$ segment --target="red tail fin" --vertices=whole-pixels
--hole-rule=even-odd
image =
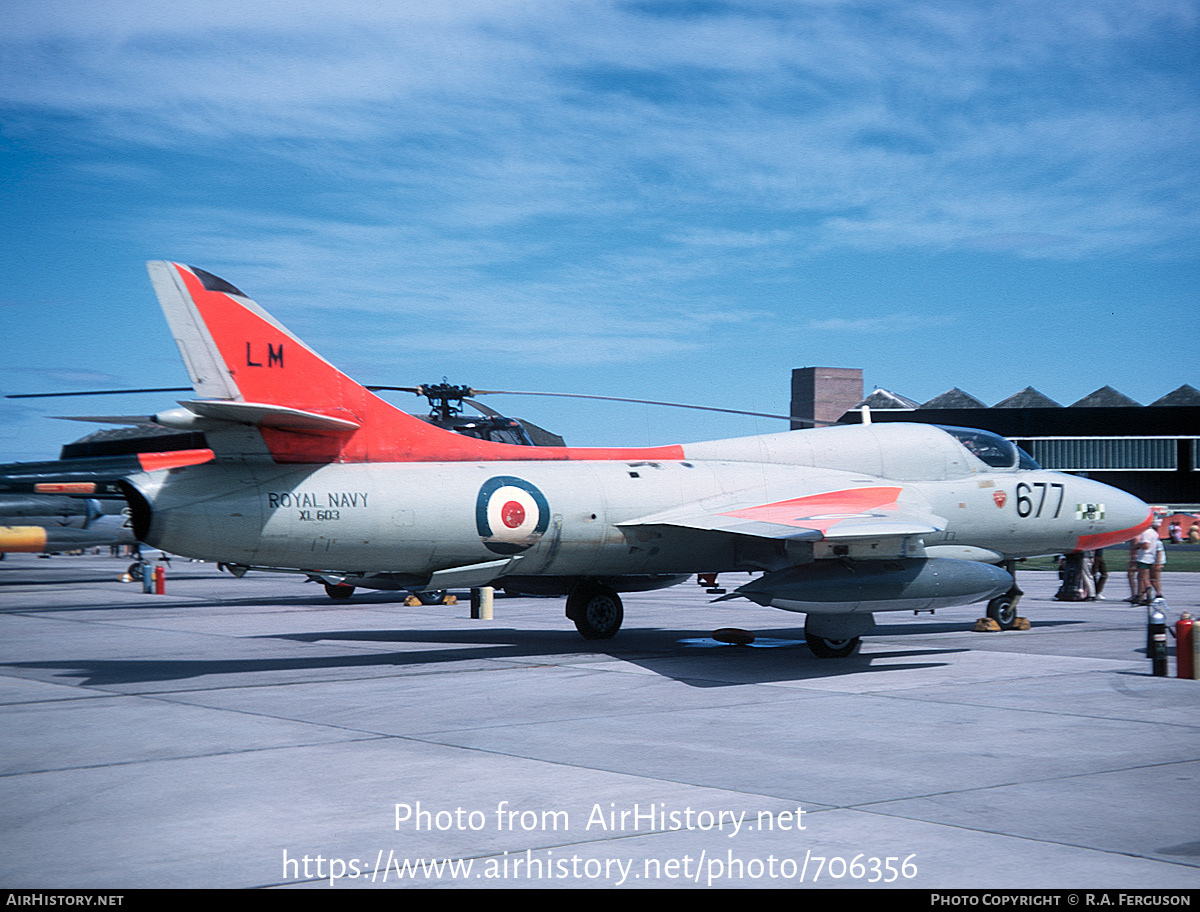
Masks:
[[[565,459],[683,458],[681,447],[628,450],[585,450],[561,448],[532,448],[477,440],[437,428],[390,405],[329,364],[233,285],[201,269],[156,260],[147,265],[151,279],[200,400],[182,403],[189,411],[207,418],[258,426],[275,461],[292,463]]]

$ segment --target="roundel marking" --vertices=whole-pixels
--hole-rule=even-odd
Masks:
[[[495,476],[483,484],[477,497],[476,512],[477,530],[487,548],[495,553],[511,555],[527,550],[539,541],[549,525],[550,511],[546,498],[535,485],[514,476]]]

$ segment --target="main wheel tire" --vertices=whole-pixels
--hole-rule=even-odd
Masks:
[[[446,596],[446,590],[427,590],[414,593],[422,605],[430,606],[442,604]]]
[[[325,583],[324,588],[329,598],[336,600],[347,600],[354,594],[355,587],[347,585],[338,585]]]
[[[1009,594],[1005,594],[992,599],[987,605],[987,616],[996,622],[1002,630],[1009,630],[1014,628],[1018,619],[1017,608],[1017,599]]]
[[[861,644],[861,637],[839,638],[828,638],[806,633],[806,642],[811,652],[819,658],[845,658],[856,652]]]
[[[566,614],[575,624],[580,634],[586,639],[595,640],[612,638],[619,630],[623,621],[623,608],[621,600],[615,591],[609,587],[597,584],[581,584],[576,586],[568,597],[566,607]]]

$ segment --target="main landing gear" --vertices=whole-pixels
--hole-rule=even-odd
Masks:
[[[578,583],[572,589],[566,601],[566,616],[574,622],[580,634],[585,638],[591,640],[610,639],[617,633],[623,621],[623,608],[621,600],[615,590],[603,584],[584,580]]]
[[[845,658],[855,653],[861,645],[861,637],[852,637],[839,639],[822,637],[808,633],[806,629],[805,638],[810,651],[819,658]]]
[[[836,615],[810,613],[805,618],[805,639],[810,650],[816,657],[824,659],[849,657],[857,652],[861,644],[861,635],[872,632],[876,624],[871,613]]]

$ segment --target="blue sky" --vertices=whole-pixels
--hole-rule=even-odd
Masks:
[[[0,221],[0,393],[187,383],[144,271],[145,259],[170,258],[202,267],[238,285],[331,361],[364,382],[410,384],[449,379],[479,387],[597,393],[786,413],[793,366],[862,366],[866,381],[922,401],[957,385],[991,405],[1030,384],[1065,405],[1108,383],[1145,404],[1186,382],[1200,386],[1196,364],[1200,238],[1200,2],[1109,0],[626,2],[544,0],[432,3],[0,1]],[[656,444],[783,430],[782,422],[596,403],[494,398],[492,406],[536,421],[579,445]],[[49,458],[87,427],[49,420],[46,414],[145,414],[172,405],[171,396],[0,402],[0,460]]]

